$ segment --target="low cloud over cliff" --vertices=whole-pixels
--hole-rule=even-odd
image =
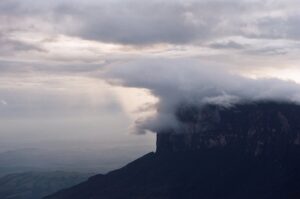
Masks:
[[[199,108],[206,104],[215,104],[226,107],[230,107],[237,103],[252,102],[264,100],[291,102],[297,103],[300,102],[300,85],[291,81],[286,81],[274,78],[264,78],[258,79],[248,78],[233,71],[228,67],[206,62],[201,62],[193,60],[174,59],[174,60],[155,59],[155,60],[144,59],[139,61],[130,62],[121,66],[115,65],[106,69],[102,75],[108,82],[126,87],[131,87],[147,89],[151,92],[151,94],[160,100],[153,106],[148,106],[155,109],[156,114],[151,117],[137,119],[136,124],[137,131],[141,133],[147,130],[157,132],[163,129],[168,128],[176,129],[180,123],[175,115],[178,106],[195,106]]]

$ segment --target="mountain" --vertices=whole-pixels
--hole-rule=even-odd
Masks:
[[[150,153],[142,157],[120,169],[110,172],[105,175],[97,175],[92,177],[87,181],[75,186],[58,192],[45,198],[46,199],[155,199],[196,199],[200,198],[213,199],[254,199],[293,199],[300,198],[300,106],[295,104],[271,102],[260,102],[240,104],[230,107],[211,105],[204,107],[198,107],[186,105],[180,105],[174,113],[181,125],[178,129],[165,129],[157,134],[157,153]]]
[[[64,188],[70,187],[75,185],[86,180],[91,174],[78,173],[68,172],[57,171],[53,172],[30,172],[11,174],[5,176],[0,178],[0,199],[39,199],[45,196]]]
[[[284,156],[290,149],[300,145],[300,106],[291,103],[262,102],[256,103],[241,104],[231,107],[224,107],[213,105],[208,105],[200,109],[194,106],[179,106],[175,113],[177,120],[181,122],[180,128],[175,132],[172,130],[165,130],[157,134],[157,152],[193,151],[211,148],[230,148],[244,152],[256,156],[279,156]]]

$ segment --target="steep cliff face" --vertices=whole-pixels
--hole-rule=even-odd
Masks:
[[[178,120],[181,124],[180,129],[158,132],[157,137],[157,152],[160,153],[184,151],[193,151],[218,148],[238,150],[242,152],[256,156],[262,156],[267,155],[279,158],[283,156],[295,147],[300,146],[300,106],[294,104],[270,102],[259,102],[261,103],[242,104],[227,108],[210,105],[200,109],[196,107],[184,106],[179,106],[175,113]]]
[[[261,102],[254,104],[243,104],[228,108],[224,108],[216,106],[207,106],[202,109],[189,106],[180,106],[176,111],[176,116],[182,124],[176,129],[159,132],[157,138],[157,153],[150,153],[120,169],[111,172],[105,175],[97,175],[85,182],[47,197],[44,199],[125,199],[197,199],[201,198],[216,199],[300,199],[300,193],[300,130],[300,106],[292,104],[282,104],[270,102]]]

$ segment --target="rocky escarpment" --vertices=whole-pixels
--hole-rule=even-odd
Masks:
[[[207,149],[231,149],[238,150],[246,154],[257,156],[274,156],[282,159],[288,153],[300,146],[300,106],[294,104],[270,102],[261,102],[259,103],[252,103],[236,105],[228,108],[213,105],[209,105],[200,109],[192,106],[179,106],[175,114],[178,120],[181,124],[179,129],[158,132],[157,137],[157,152],[160,153],[184,151],[193,151]]]
[[[170,129],[157,133],[157,152],[148,154],[120,169],[111,172],[105,175],[97,175],[85,182],[47,197],[45,199],[163,199],[197,199],[201,198],[212,199],[300,199],[300,147],[299,142],[300,106],[294,104],[267,102],[243,104],[228,108],[217,106],[207,106],[203,108],[188,106],[179,106],[175,113],[180,124],[177,129]]]

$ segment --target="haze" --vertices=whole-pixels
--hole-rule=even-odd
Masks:
[[[196,92],[197,99],[206,100],[224,101],[225,97],[262,98],[272,98],[299,101],[300,64],[300,17],[299,12],[300,2],[296,0],[279,1],[275,0],[260,1],[256,0],[174,0],[170,1],[116,0],[55,0],[49,1],[27,0],[1,0],[0,6],[0,152],[11,150],[34,148],[51,150],[85,152],[78,159],[84,156],[94,159],[96,151],[108,153],[104,156],[113,159],[128,154],[111,168],[116,167],[154,149],[155,137],[153,125],[149,120],[160,109],[164,116],[169,113],[170,108],[179,95],[186,94],[186,98],[193,99],[194,89],[213,87],[202,92]],[[109,155],[111,149],[117,150],[113,155]],[[164,117],[161,121],[168,122],[169,118]],[[142,130],[145,134],[137,136]]]

